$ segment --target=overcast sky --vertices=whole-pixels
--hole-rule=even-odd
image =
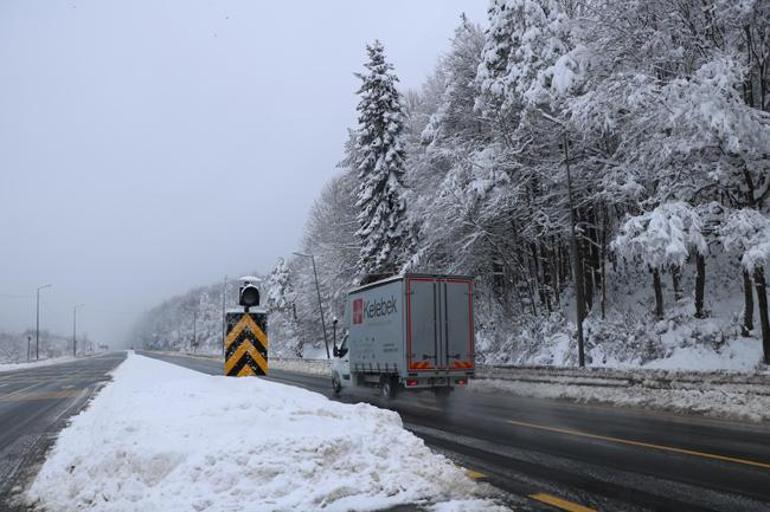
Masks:
[[[355,123],[357,79],[352,74],[362,68],[365,43],[379,37],[405,88],[419,86],[444,51],[463,11],[475,22],[485,22],[486,0],[316,1],[132,1],[78,0],[56,1],[0,0],[0,330],[20,330],[34,325],[34,288],[51,282],[53,288],[42,291],[42,327],[70,334],[73,304],[86,303],[80,314],[82,330],[104,342],[120,343],[137,314],[189,288],[253,270],[267,272],[278,257],[297,249],[308,208],[341,157],[347,128]]]

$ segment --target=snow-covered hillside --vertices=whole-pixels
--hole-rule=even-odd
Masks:
[[[770,6],[766,0],[601,1],[491,0],[485,29],[462,18],[443,57],[419,90],[398,90],[398,72],[379,40],[367,45],[361,68],[357,121],[341,154],[340,172],[326,184],[309,213],[300,255],[279,262],[274,273],[284,285],[275,319],[277,347],[299,347],[322,339],[319,307],[327,321],[342,316],[345,292],[370,274],[410,271],[465,274],[476,277],[478,360],[489,363],[577,365],[577,338],[584,334],[587,365],[752,369],[770,360],[770,329],[766,269],[770,262]],[[318,305],[310,255],[314,256],[322,299]],[[170,326],[163,336],[179,339]]]

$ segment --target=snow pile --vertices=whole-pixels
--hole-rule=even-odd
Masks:
[[[63,357],[59,357],[31,362],[21,363],[0,363],[0,373],[30,368],[34,368],[69,362],[77,360],[74,356],[64,356]]]
[[[404,430],[398,414],[364,404],[352,405],[335,403],[313,392],[256,379],[209,376],[132,353],[114,373],[115,378],[61,434],[27,495],[30,502],[43,506],[48,512],[82,510],[151,512],[249,510],[372,510],[417,502],[427,505],[459,499],[478,498],[479,487],[447,459],[428,450],[420,439]],[[481,500],[476,510],[494,509],[495,504]]]
[[[721,370],[751,373],[762,367],[762,347],[758,340],[751,338],[737,338],[722,340],[716,346],[705,344],[685,345],[685,340],[693,337],[691,326],[683,325],[663,336],[663,342],[668,344],[669,349],[665,358],[653,360],[645,364],[642,368],[657,369],[695,371],[714,371]],[[623,367],[619,363],[616,367]]]
[[[276,359],[270,360],[270,367],[274,369],[292,372],[319,375],[331,375],[329,361],[325,359],[311,359],[289,358]]]

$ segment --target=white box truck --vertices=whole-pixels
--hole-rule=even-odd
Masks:
[[[347,387],[378,386],[384,397],[391,398],[400,390],[432,390],[439,395],[446,395],[456,386],[466,384],[475,373],[474,350],[474,301],[473,278],[465,276],[429,274],[406,274],[377,281],[354,289],[348,293],[345,309],[345,333],[340,344],[334,346],[334,357],[332,365],[332,382],[336,393]]]

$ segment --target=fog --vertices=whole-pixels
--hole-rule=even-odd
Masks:
[[[404,88],[418,87],[432,69],[464,11],[474,21],[483,22],[487,3],[455,0],[296,2],[128,1],[2,1],[0,9],[0,330],[16,331],[34,326],[34,288],[49,283],[54,286],[41,292],[41,327],[64,334],[72,332],[72,306],[81,303],[79,332],[117,347],[131,341],[125,336],[137,315],[160,301],[195,286],[253,270],[264,272],[298,246],[308,209],[341,158],[347,127],[354,126],[357,80],[352,74],[362,68],[365,44],[375,38],[382,40]]]

